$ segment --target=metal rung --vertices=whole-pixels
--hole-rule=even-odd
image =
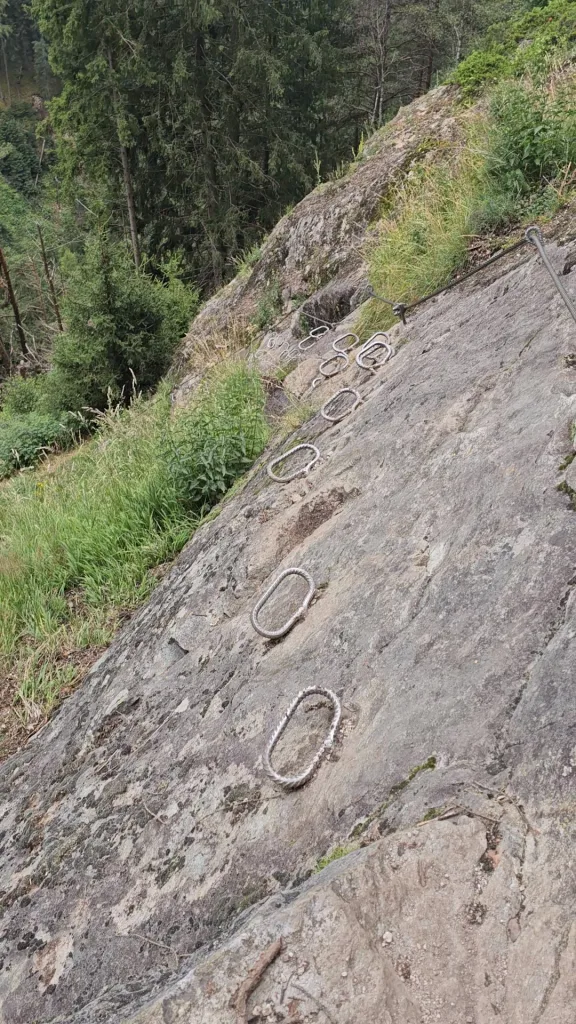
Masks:
[[[315,594],[315,585],[310,575],[302,568],[288,568],[282,572],[268,588],[259,600],[251,614],[251,621],[254,628],[260,635],[268,639],[278,639],[284,636],[305,614]],[[302,577],[308,584],[309,590],[302,604],[279,630],[267,630],[258,623],[258,614],[270,598],[282,581],[290,575],[296,575]]]
[[[302,443],[292,448],[282,455],[276,458],[269,463],[267,467],[267,472],[269,477],[276,482],[282,483],[286,483],[290,482],[300,475],[307,475],[320,457],[320,451],[315,445],[307,443]],[[314,454],[313,458],[302,468],[286,476],[278,476],[273,471],[273,467],[288,459],[292,454],[305,449],[310,449]]]
[[[390,344],[388,334],[383,331],[378,331],[373,334],[362,346],[361,351],[369,349],[372,345],[378,341],[378,339],[383,339],[383,343],[384,341],[388,347],[393,348]]]
[[[341,704],[336,694],[327,688],[312,686],[300,692],[291,704],[267,746],[263,758],[264,771],[276,782],[287,789],[297,789],[309,781],[326,753],[332,748],[341,719]],[[277,744],[284,732],[290,720],[300,704],[308,697],[314,695],[320,695],[330,700],[334,709],[332,721],[327,736],[305,771],[296,776],[289,777],[283,776],[276,772],[271,763],[271,756]]]
[[[349,360],[347,354],[343,352],[339,352],[329,356],[322,361],[319,366],[319,373],[324,377],[329,378],[336,375],[344,369],[349,366]],[[336,367],[336,369],[331,372],[327,372],[322,368],[330,363],[338,360],[344,360],[344,366]]]
[[[332,346],[335,351],[341,353],[346,353],[352,350],[356,345],[360,344],[360,339],[355,333],[351,332],[341,336],[333,341]],[[344,347],[345,348],[340,347],[340,343],[346,340],[348,338],[354,339],[351,344]]]
[[[327,420],[332,423],[336,423],[355,410],[362,401],[360,394],[356,389],[349,387],[345,387],[332,396],[321,408],[321,415]],[[342,394],[351,394],[355,396],[355,400],[352,405],[339,415],[330,415],[326,409],[339,398]]]
[[[329,328],[326,326],[321,326],[312,329],[307,337],[300,341],[298,347],[302,351],[306,351],[312,347],[315,343],[319,339],[329,332]]]
[[[369,370],[373,372],[378,368],[384,365],[394,354],[394,348],[387,342],[372,341],[369,345],[368,343],[357,353],[356,360],[357,365],[363,369]],[[383,359],[377,360],[368,365],[363,360],[367,358],[374,358],[373,353],[379,349],[383,349],[387,352]]]

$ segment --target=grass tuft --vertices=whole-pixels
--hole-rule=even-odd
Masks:
[[[368,252],[371,282],[376,292],[393,301],[411,302],[443,285],[466,257],[470,223],[486,180],[485,157],[478,146],[463,146],[450,165],[426,163],[420,164],[395,188],[388,200],[377,230],[377,237]],[[371,300],[362,310],[358,326],[362,337],[391,326],[396,320],[391,308],[376,300]]]

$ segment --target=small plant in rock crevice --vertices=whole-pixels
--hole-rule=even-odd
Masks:
[[[253,322],[255,326],[258,330],[264,330],[272,324],[282,309],[282,305],[281,286],[279,280],[275,279],[267,285],[258,303],[256,311],[254,315]]]

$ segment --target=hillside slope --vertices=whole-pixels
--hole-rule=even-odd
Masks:
[[[258,260],[250,273],[241,273],[225,288],[208,301],[195,319],[182,347],[180,361],[185,366],[199,340],[211,338],[232,325],[237,329],[249,324],[270,291],[278,295],[282,310],[282,324],[297,331],[300,315],[305,312],[339,322],[361,298],[367,270],[362,249],[390,187],[411,164],[422,159],[432,142],[439,149],[459,139],[462,133],[462,112],[456,117],[458,92],[454,87],[442,86],[421,97],[399,112],[395,118],[366,142],[362,153],[341,177],[321,184],[280,221],[262,246]]]
[[[345,383],[360,389],[363,404],[334,427],[315,412],[291,440],[316,442],[322,457],[308,477],[284,486],[270,481],[263,465],[196,535],[145,606],[46,727],[2,768],[0,1020],[5,1024],[177,1024],[243,1024],[244,1020],[329,1024],[463,1024],[570,1024],[576,997],[575,867],[576,698],[574,694],[576,518],[563,484],[576,416],[576,329],[535,252],[527,247],[418,309],[390,333],[398,352],[376,375],[355,366],[311,392],[319,358],[335,337],[353,327],[361,305],[302,358],[298,312],[267,335],[258,357],[264,367],[299,359],[284,388],[319,405]],[[306,787],[289,794],[277,788],[261,769],[265,745],[296,693],[311,684],[331,687],[342,700],[343,718],[335,749]],[[316,601],[285,639],[272,644],[255,633],[249,615],[266,587],[288,566],[303,566],[316,581]],[[321,699],[296,717],[276,758],[286,770],[302,766],[323,737],[331,716]],[[569,209],[547,230],[550,255],[572,295],[576,247],[576,210]],[[244,1015],[234,997],[266,948],[282,936],[284,951],[264,973]],[[270,604],[268,621],[281,622],[295,603],[294,583]],[[218,300],[227,316],[232,294],[248,296],[265,265]],[[330,273],[341,279],[364,272],[344,255]],[[441,99],[434,93],[405,116],[414,120]],[[388,141],[390,166],[398,155],[393,128]],[[296,265],[289,242],[280,267]],[[312,198],[290,216],[302,223]],[[215,303],[193,333],[219,314]]]

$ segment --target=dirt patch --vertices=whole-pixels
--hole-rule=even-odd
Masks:
[[[300,508],[295,520],[284,534],[278,546],[278,560],[282,559],[291,549],[308,537],[340,510],[347,501],[360,495],[358,487],[347,491],[343,488],[336,488],[327,493],[316,496]]]

